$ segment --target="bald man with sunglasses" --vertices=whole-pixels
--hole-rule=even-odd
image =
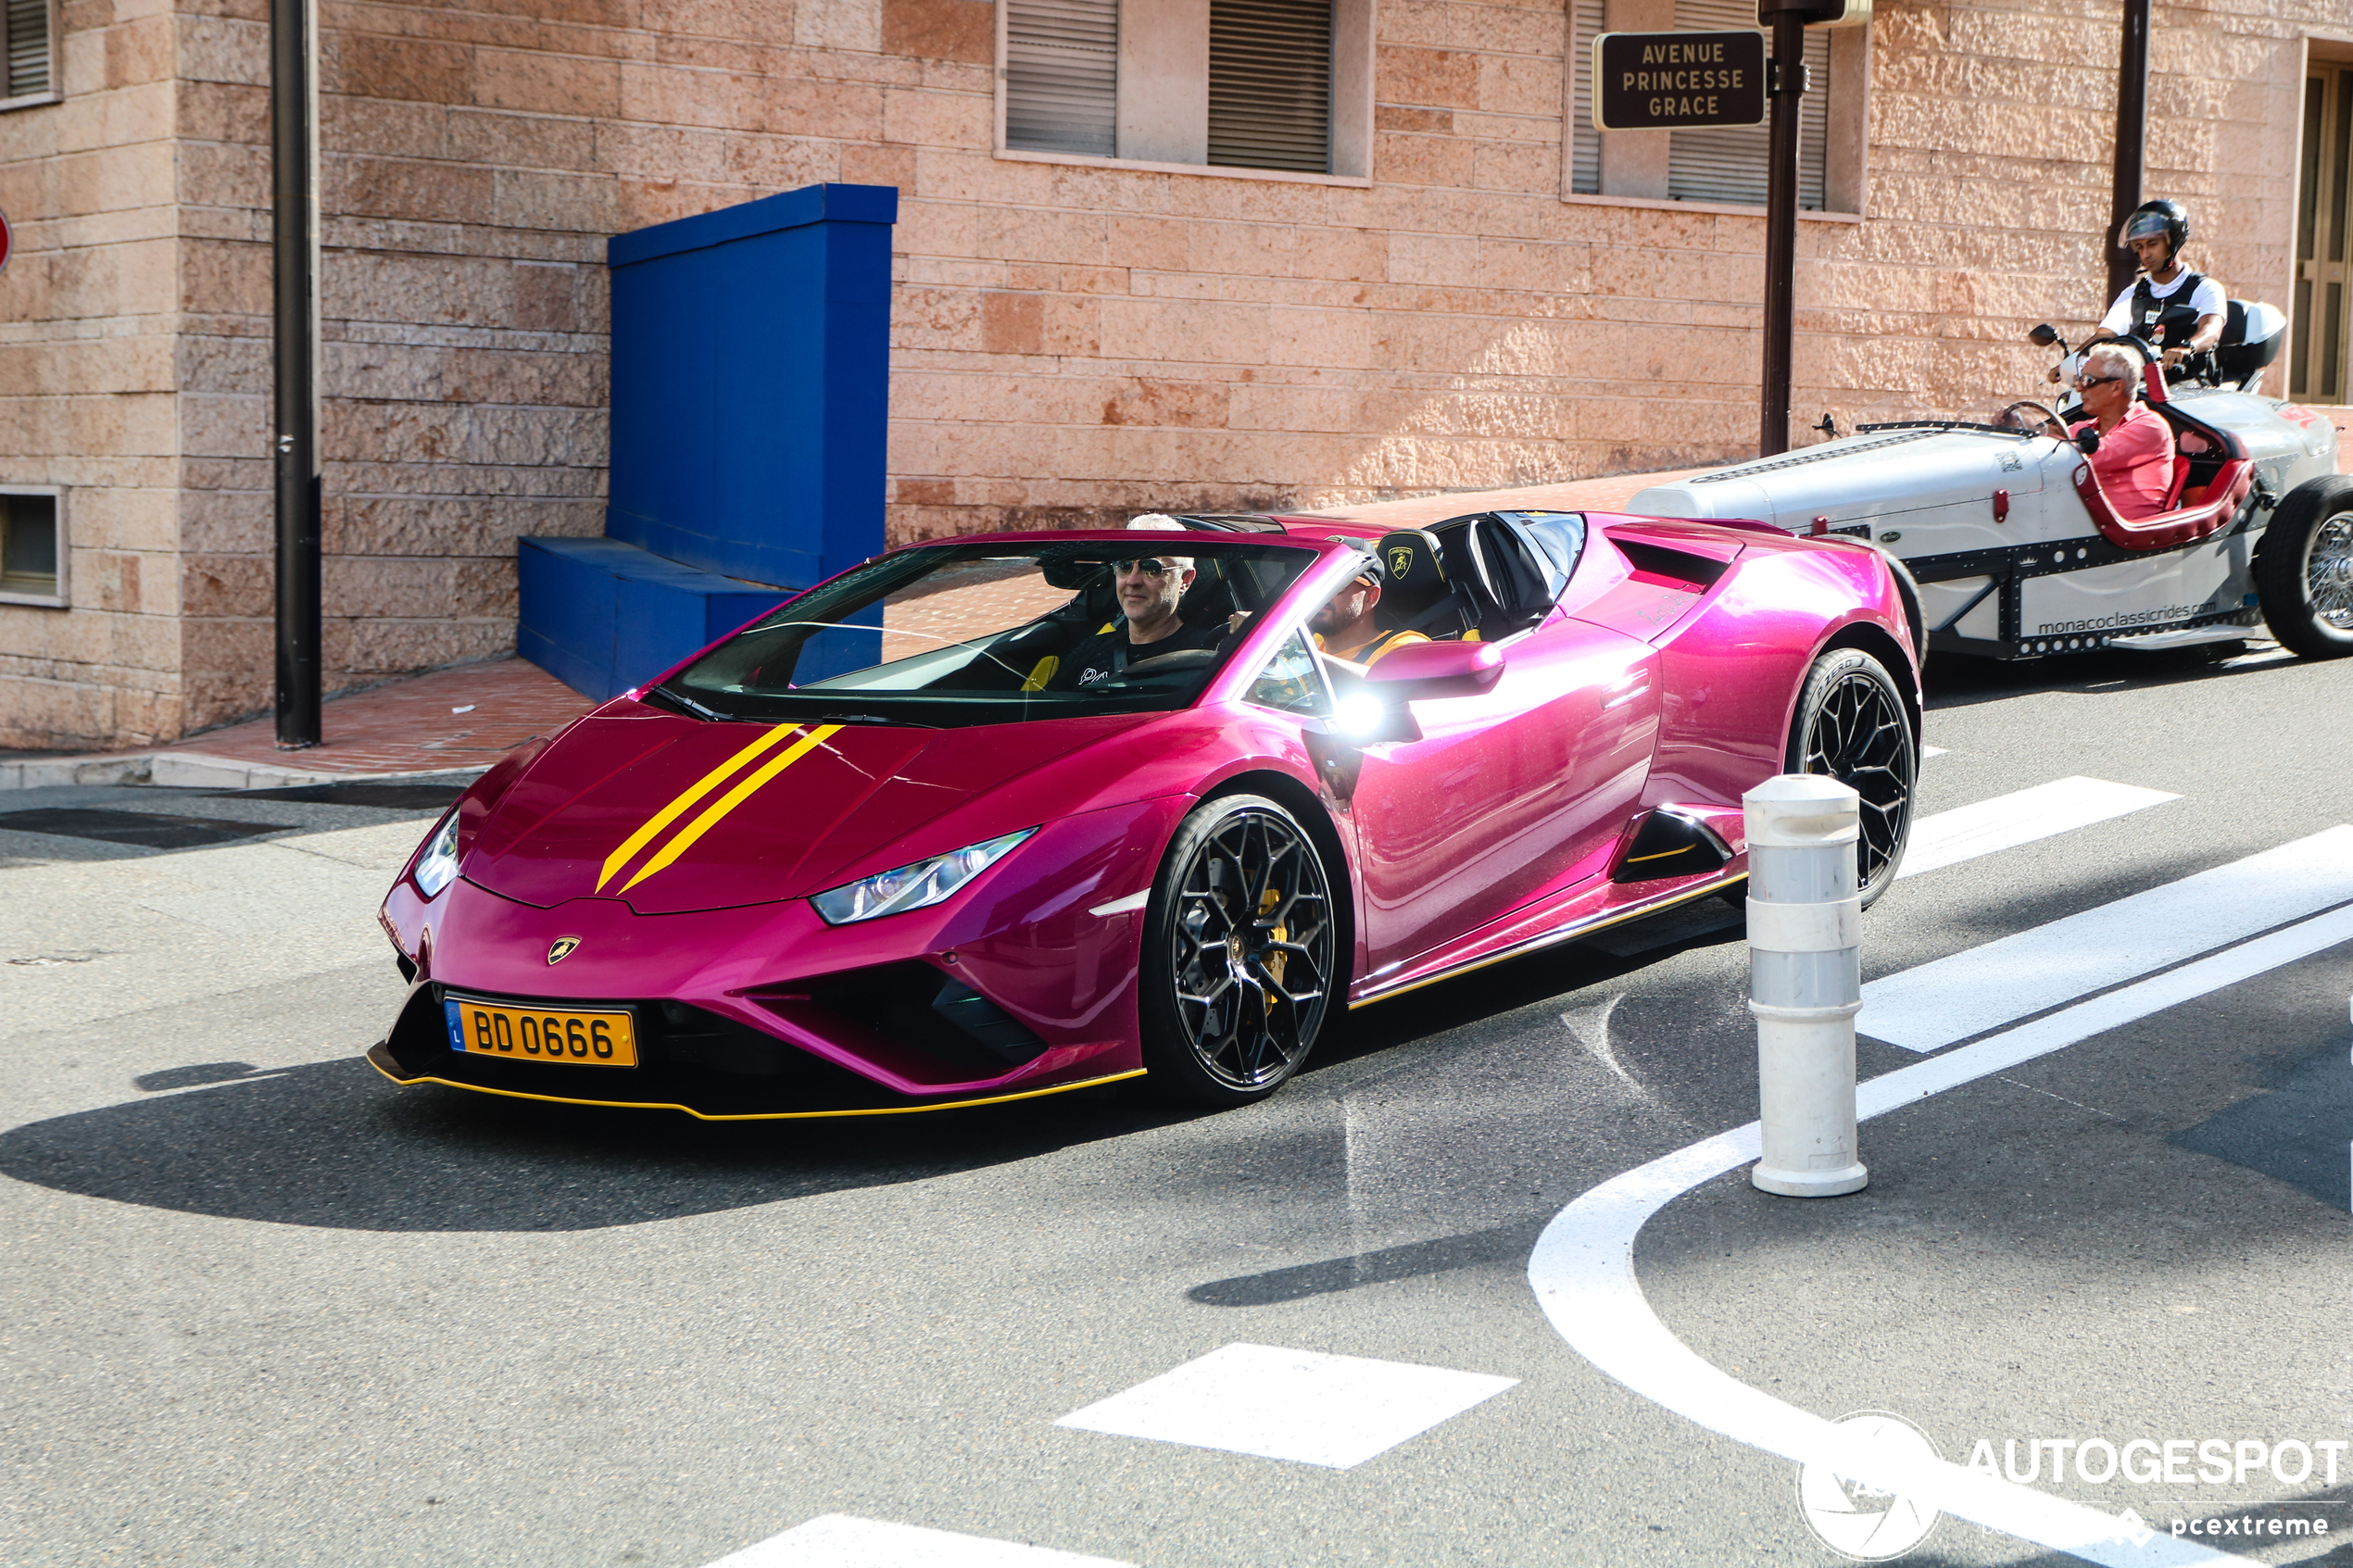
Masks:
[[[1121,618],[1075,646],[1045,684],[1049,690],[1080,690],[1123,677],[1128,669],[1181,650],[1215,650],[1228,630],[1226,626],[1194,627],[1184,622],[1177,610],[1183,595],[1197,576],[1192,558],[1181,555],[1157,554],[1114,560],[1110,563]]]
[[[2134,397],[2141,380],[2139,358],[2133,351],[2105,342],[2088,349],[2075,382],[2085,418],[2069,428],[2080,444],[2084,431],[2097,430],[2099,443],[2088,459],[2098,486],[2120,520],[2138,521],[2165,511],[2172,485],[2176,444],[2171,428],[2162,418]]]

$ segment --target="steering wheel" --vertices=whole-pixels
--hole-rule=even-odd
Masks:
[[[1993,421],[1997,428],[2016,431],[2021,433],[2065,438],[2065,424],[2052,408],[2042,402],[2029,399],[2014,402],[2002,408]]]

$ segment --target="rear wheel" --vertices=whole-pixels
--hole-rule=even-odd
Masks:
[[[2324,476],[2297,486],[2280,504],[2265,532],[2253,568],[2260,606],[2272,634],[2293,652],[2309,659],[2338,658],[2353,652],[2353,476]]]
[[[1857,884],[1863,905],[1869,908],[1894,880],[1911,829],[1918,757],[1906,709],[1896,684],[1881,662],[1859,648],[1832,649],[1815,661],[1801,693],[1785,759],[1786,771],[1829,775],[1856,790],[1859,799]]]
[[[1338,970],[1337,933],[1326,868],[1310,836],[1286,808],[1259,795],[1232,795],[1204,804],[1185,820],[1170,843],[1149,904],[1139,979],[1142,1047],[1150,1085],[1164,1097],[1219,1107],[1243,1104],[1267,1097],[1292,1074],[1306,1058],[1327,1017]]]

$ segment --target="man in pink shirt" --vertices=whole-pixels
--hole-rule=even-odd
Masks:
[[[2089,349],[2075,382],[2086,419],[2070,427],[2074,435],[2095,427],[2099,436],[2097,450],[2088,458],[2095,480],[2118,519],[2136,521],[2165,511],[2173,479],[2176,450],[2172,431],[2163,419],[2134,398],[2140,377],[2137,355],[2124,347],[2103,343]]]

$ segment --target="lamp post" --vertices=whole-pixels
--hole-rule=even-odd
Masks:
[[[2145,176],[2150,0],[2123,0],[2110,219],[2101,245],[2108,260],[2108,291],[2101,308],[2132,283],[2139,266],[2133,253],[2119,245],[2117,237],[2125,220],[2142,201]]]
[[[273,458],[275,471],[275,739],[280,748],[307,748],[321,744],[321,516],[317,406],[318,271],[316,94],[314,74],[315,15],[312,0],[271,0],[271,121],[273,206]]]
[[[1761,413],[1759,454],[1768,458],[1788,450],[1793,338],[1795,221],[1798,199],[1800,103],[1807,85],[1804,54],[1806,25],[1820,14],[1819,5],[1808,3],[1802,8],[1768,9],[1775,0],[1760,0],[1760,19],[1769,24],[1773,44],[1768,78],[1769,119]]]

